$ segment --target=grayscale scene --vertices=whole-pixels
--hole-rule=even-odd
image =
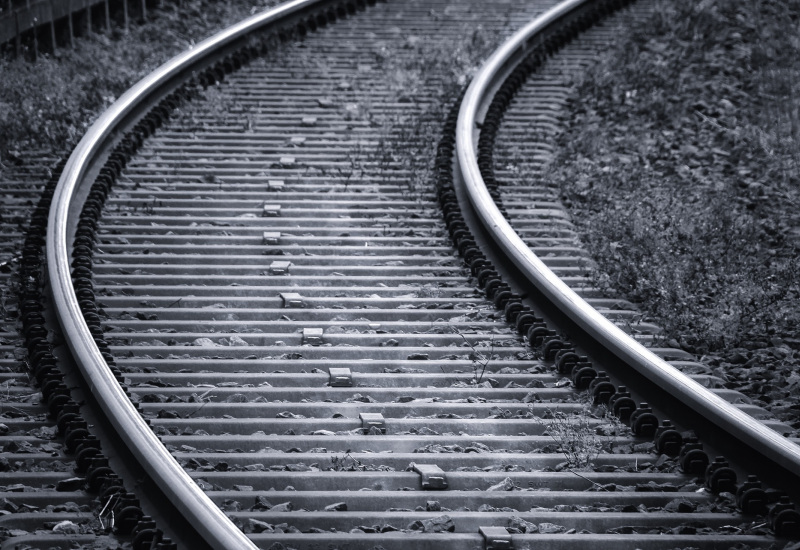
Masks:
[[[800,550],[800,0],[0,0],[0,550]]]

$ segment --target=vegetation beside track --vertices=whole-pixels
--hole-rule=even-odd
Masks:
[[[142,77],[173,56],[223,28],[269,6],[277,4],[276,0],[233,0],[229,2],[216,2],[209,0],[183,0],[179,2],[164,1],[160,8],[149,11],[147,21],[131,25],[128,32],[113,27],[109,33],[99,33],[76,39],[74,49],[62,48],[53,53],[42,55],[36,63],[26,59],[0,58],[0,153],[0,176],[7,167],[24,162],[27,151],[40,151],[42,156],[63,158],[68,155],[97,116],[120,95]]]
[[[600,282],[625,293],[666,329],[665,339],[674,345],[703,354],[718,374],[726,373],[732,385],[743,386],[787,411],[783,417],[797,421],[798,411],[783,403],[785,392],[800,393],[800,376],[797,372],[800,263],[797,252],[800,191],[800,41],[797,26],[800,2],[732,0],[662,0],[651,19],[643,24],[582,79],[574,105],[576,112],[549,176],[560,182],[601,268]],[[26,151],[38,151],[48,159],[66,156],[100,112],[144,74],[196,41],[255,11],[276,4],[275,0],[216,2],[208,0],[184,0],[179,3],[165,2],[142,24],[76,39],[76,49],[61,49],[34,62],[0,58],[0,177],[5,168],[27,161]]]
[[[800,260],[798,256],[800,187],[800,2],[771,0],[659,0],[651,17],[626,37],[578,82],[570,125],[560,138],[560,148],[547,176],[558,183],[598,264],[598,282],[640,304],[647,315],[665,328],[665,342],[702,355],[715,373],[725,376],[731,386],[748,391],[800,429],[800,406],[787,399],[800,392],[798,321],[800,317]]]

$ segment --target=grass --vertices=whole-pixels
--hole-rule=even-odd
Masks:
[[[379,178],[385,181],[392,180],[398,167],[405,167],[411,174],[402,185],[402,192],[410,200],[421,200],[423,194],[430,191],[435,147],[441,136],[441,124],[450,105],[491,50],[494,39],[482,26],[464,22],[460,38],[454,41],[448,34],[433,36],[409,36],[395,42],[387,43],[378,61],[377,69],[388,76],[381,82],[388,90],[387,102],[415,104],[420,96],[427,97],[429,104],[410,109],[405,113],[388,116],[382,113],[369,115],[368,121],[380,131],[380,144],[368,157],[367,161],[377,163]]]
[[[647,21],[642,23],[578,83],[571,126],[560,138],[561,149],[546,176],[558,182],[588,245],[599,264],[598,283],[638,303],[665,329],[665,339],[674,339],[685,349],[706,354],[732,346],[755,348],[786,342],[795,344],[800,320],[800,262],[797,249],[800,195],[800,28],[800,2],[768,0],[661,0]]]
[[[230,24],[278,2],[273,0],[261,1],[233,0],[229,2],[214,2],[210,0],[183,0],[179,3],[163,2],[160,9],[150,10],[148,21],[140,25],[131,25],[128,33],[116,28],[106,35],[98,33],[76,40],[75,50],[59,49],[56,55],[44,55],[35,63],[20,59],[5,58],[0,60],[0,152],[0,176],[13,163],[18,163],[20,151],[44,151],[49,156],[64,157],[71,151],[96,117],[120,95],[143,76],[174,55]]]

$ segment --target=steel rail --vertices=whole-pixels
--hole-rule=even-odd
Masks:
[[[46,242],[48,273],[54,308],[68,346],[93,395],[116,431],[142,466],[174,506],[213,548],[231,550],[253,549],[258,548],[206,495],[171,455],[142,418],[110,371],[95,342],[82,315],[71,280],[69,259],[71,226],[80,211],[79,199],[82,189],[93,182],[85,178],[93,163],[100,158],[110,142],[120,135],[122,126],[177,81],[202,66],[221,51],[236,44],[252,33],[280,23],[316,5],[323,4],[326,0],[292,0],[234,25],[207,39],[170,60],[142,79],[115,102],[90,128],[68,159],[54,195],[49,217]]]
[[[800,476],[800,447],[709,391],[670,365],[630,337],[586,302],[553,273],[525,244],[500,212],[486,187],[477,163],[476,146],[482,112],[491,100],[495,89],[511,66],[535,46],[540,35],[560,20],[591,4],[593,0],[567,0],[538,17],[517,32],[492,54],[479,70],[467,90],[460,109],[456,132],[457,169],[461,172],[464,189],[479,218],[494,241],[534,287],[588,335],[630,367],[677,398],[721,429],[747,445],[765,458],[782,467],[797,481]]]

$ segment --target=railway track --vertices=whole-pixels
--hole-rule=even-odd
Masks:
[[[488,164],[472,156],[486,132],[507,130],[491,110],[492,90],[506,80],[518,60],[505,61],[499,49],[459,100],[468,73],[518,27],[547,11],[508,51],[534,55],[561,45],[561,14],[576,33],[595,18],[597,8],[574,1],[552,11],[553,2],[487,5],[478,2],[332,3],[294,2],[204,44],[145,79],[98,122],[65,167],[48,224],[48,267],[56,313],[72,357],[87,382],[80,395],[111,417],[107,422],[78,406],[67,385],[58,381],[45,352],[68,362],[64,347],[42,338],[36,305],[23,301],[32,370],[103,515],[114,509],[117,531],[137,548],[205,545],[210,547],[495,548],[554,547],[677,548],[779,547],[797,533],[800,516],[778,490],[744,478],[752,472],[783,489],[796,487],[797,451],[791,444],[731,406],[704,422],[696,416],[719,403],[657,361],[633,374],[617,367],[641,352],[623,343],[604,353],[579,333],[601,331],[590,313],[559,315],[532,298],[551,291],[519,280],[508,262],[476,220],[494,215],[468,192],[487,176]],[[581,258],[556,200],[536,189],[515,197],[539,240],[528,242],[555,272],[579,284]],[[614,33],[602,25],[580,36],[561,53],[579,65]],[[667,398],[649,409],[640,401],[673,380],[694,411],[685,412]],[[754,470],[747,451],[706,468],[715,450],[754,446],[767,467]],[[63,536],[39,533],[7,540],[6,544],[54,545]],[[91,432],[96,428],[117,434],[132,456]],[[581,283],[582,293],[603,308],[610,306]],[[550,70],[543,57],[527,68]],[[25,268],[34,273],[33,241]],[[253,27],[263,27],[259,40],[248,37]],[[517,213],[508,200],[503,208],[512,219]],[[171,501],[168,512],[159,511],[158,501]],[[143,513],[163,514],[153,524]],[[547,102],[562,93],[546,89]],[[88,533],[76,543],[94,544]]]

